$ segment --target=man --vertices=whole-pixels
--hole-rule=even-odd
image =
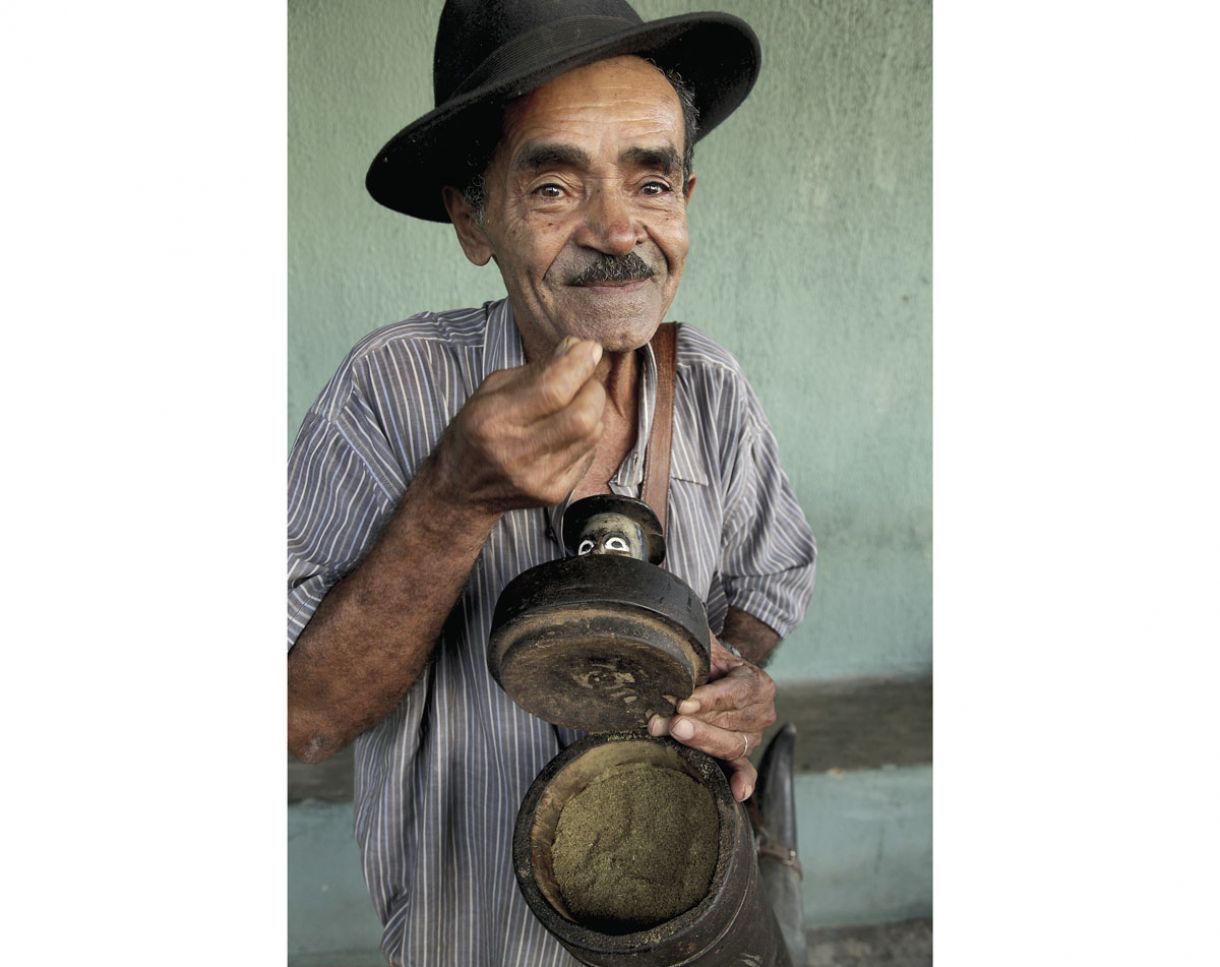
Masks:
[[[442,13],[436,48],[437,108],[399,133],[374,160],[366,182],[375,199],[400,212],[453,224],[465,256],[479,266],[496,261],[508,298],[476,309],[419,315],[375,332],[357,345],[306,416],[289,465],[289,743],[294,755],[315,762],[356,740],[356,831],[388,958],[399,964],[570,964],[572,959],[531,916],[515,885],[510,858],[513,820],[526,789],[545,764],[578,734],[531,717],[500,691],[486,669],[486,648],[493,607],[504,584],[528,567],[563,556],[553,524],[570,500],[602,491],[637,496],[656,407],[657,363],[648,345],[676,294],[688,249],[686,213],[697,181],[690,169],[692,142],[728,116],[749,92],[758,70],[757,39],[742,21],[720,14],[687,15],[644,24],[622,0],[449,1]],[[779,641],[802,617],[812,588],[815,544],[777,459],[774,437],[735,360],[703,334],[686,325],[678,333],[666,566],[706,598],[713,631],[713,674],[669,719],[654,717],[648,728],[726,761],[735,797],[749,799],[758,777],[748,757],[774,719],[774,684],[761,666]]]

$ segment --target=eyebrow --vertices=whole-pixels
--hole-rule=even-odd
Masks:
[[[620,163],[633,165],[637,167],[659,170],[668,174],[676,173],[680,166],[680,160],[676,150],[671,144],[660,148],[631,147],[621,153],[619,159]]]
[[[528,144],[516,160],[514,167],[518,170],[535,171],[552,167],[590,167],[591,160],[587,153],[572,145],[548,142]]]
[[[513,167],[519,171],[537,171],[552,167],[587,168],[592,167],[592,160],[586,152],[573,145],[555,142],[539,142],[526,145],[518,157]],[[680,160],[676,150],[671,144],[660,147],[647,147],[635,146],[625,149],[619,156],[619,163],[671,173],[676,172],[680,167]]]

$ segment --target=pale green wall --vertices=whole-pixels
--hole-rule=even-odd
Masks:
[[[692,255],[671,317],[691,321],[711,333],[738,355],[772,418],[786,466],[820,543],[818,583],[806,622],[785,644],[770,670],[779,681],[930,672],[932,659],[931,422],[931,5],[930,0],[753,0],[638,0],[634,6],[647,19],[713,7],[738,13],[752,24],[763,42],[764,64],[758,85],[742,109],[698,147],[695,167],[701,181],[691,209]],[[289,435],[349,347],[366,332],[420,310],[472,305],[503,294],[497,273],[466,264],[449,227],[411,220],[378,207],[362,189],[366,165],[391,133],[432,107],[431,55],[440,0],[289,0]],[[807,911],[813,924],[865,922],[931,914],[931,769],[801,777],[802,860],[817,871],[804,883]],[[312,930],[341,946],[368,927],[336,912],[362,890],[350,830],[350,807],[290,807],[290,825],[304,836],[291,846],[290,942],[301,955],[322,949],[300,932]],[[350,847],[342,869],[307,845],[317,839]]]

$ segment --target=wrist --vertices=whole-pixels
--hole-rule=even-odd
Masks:
[[[442,464],[443,458],[435,452],[420,468],[409,488],[408,499],[417,505],[418,521],[423,528],[457,545],[477,544],[480,548],[501,514],[472,499],[468,499],[462,489],[446,478]]]

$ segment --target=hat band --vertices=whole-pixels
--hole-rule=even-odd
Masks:
[[[437,105],[481,87],[499,77],[517,77],[526,71],[532,71],[544,66],[556,65],[556,57],[561,58],[607,37],[638,26],[642,23],[616,17],[583,16],[563,19],[545,24],[512,40],[494,51],[454,90],[445,97],[438,97]]]

